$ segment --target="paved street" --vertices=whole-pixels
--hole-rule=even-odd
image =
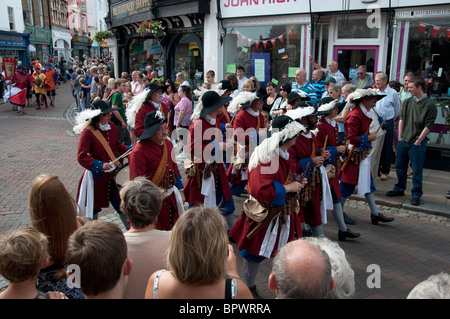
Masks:
[[[355,271],[356,291],[355,298],[405,298],[414,286],[431,275],[442,271],[450,273],[450,236],[449,201],[444,198],[449,186],[450,172],[424,170],[424,204],[416,208],[407,204],[410,197],[391,199],[384,196],[385,190],[392,188],[395,182],[395,171],[391,172],[390,179],[385,182],[377,181],[377,203],[381,212],[396,219],[393,223],[375,226],[370,223],[370,212],[364,201],[353,198],[349,200],[346,212],[357,221],[357,225],[351,227],[352,231],[362,233],[361,238],[340,243]],[[83,170],[76,160],[78,137],[72,133],[74,112],[71,106],[74,101],[70,93],[70,83],[62,85],[57,92],[55,108],[36,110],[35,105],[27,110],[27,115],[17,115],[11,108],[10,104],[0,104],[0,142],[2,151],[0,157],[0,234],[21,227],[30,225],[28,214],[28,196],[33,179],[40,174],[47,173],[58,175],[75,198],[77,185]],[[271,260],[265,260],[261,265],[256,284],[263,298],[274,298],[274,294],[267,289],[267,280],[271,267]],[[380,288],[370,288],[366,282],[374,270],[368,270],[369,265],[378,265],[381,273]],[[325,235],[332,240],[337,240],[337,227],[330,212],[328,224],[324,226]],[[103,211],[100,218],[121,224],[112,208]],[[235,197],[236,208],[236,217],[241,213],[244,197]],[[242,261],[238,257],[238,269],[242,273]],[[5,281],[0,280],[0,288],[6,285]]]

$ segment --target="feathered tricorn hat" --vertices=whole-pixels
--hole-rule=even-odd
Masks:
[[[106,114],[115,110],[110,106],[110,102],[107,100],[101,100],[93,103],[92,109],[86,109],[81,112],[77,114],[75,120],[76,124],[73,129],[76,134],[80,134],[84,129],[90,125],[92,119],[102,114]]]
[[[279,147],[283,145],[300,134],[302,132],[306,132],[306,128],[298,122],[286,115],[282,115],[275,118],[274,119],[267,138],[259,145],[254,150],[250,158],[248,170],[250,171],[261,163],[267,163],[271,161],[274,155],[274,152],[278,151]]]
[[[367,88],[369,89],[357,89],[352,93],[348,95],[346,100],[349,107],[352,108],[359,104],[363,98],[365,98],[376,97],[379,101],[387,95],[380,94],[379,90],[371,88]]]
[[[329,114],[333,109],[337,108],[339,104],[338,105],[337,101],[330,97],[326,97],[326,98],[321,99],[318,104],[317,115],[320,116]]]
[[[200,97],[195,107],[191,116],[191,120],[193,121],[199,118],[203,118],[211,112],[216,110],[224,105],[229,102],[232,98],[228,96],[220,96],[216,91],[212,90],[208,90]]]

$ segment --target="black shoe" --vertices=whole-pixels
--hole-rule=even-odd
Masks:
[[[357,224],[355,223],[357,222],[352,219],[344,212],[343,215],[345,224],[353,225]]]
[[[390,197],[403,196],[404,196],[404,191],[400,191],[392,190],[393,191],[388,191],[386,194],[386,196]]]
[[[392,217],[387,217],[380,213],[379,212],[378,216],[371,214],[371,221],[373,225],[378,225],[378,222],[390,222],[394,221],[394,218]]]
[[[416,206],[420,205],[420,199],[418,198],[412,198],[410,202],[412,205]]]
[[[338,237],[340,241],[345,241],[346,238],[357,238],[361,236],[360,233],[353,233],[348,227],[346,232],[344,232],[340,230],[338,232]]]
[[[250,289],[250,290],[252,294],[254,299],[265,299],[263,298],[259,295],[257,288],[256,290],[256,285],[248,288]]]

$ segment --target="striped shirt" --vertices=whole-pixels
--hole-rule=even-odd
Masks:
[[[310,97],[310,102],[316,104],[317,104],[320,99],[317,95],[316,92],[316,90],[314,86],[311,82],[308,81],[301,87],[298,86],[300,85],[296,82],[293,83],[291,92],[297,92],[301,91],[305,92],[308,97]]]
[[[315,88],[316,92],[316,94],[319,100],[321,100],[320,99],[325,91],[326,91],[324,86],[324,82],[322,79],[317,82],[311,82]]]

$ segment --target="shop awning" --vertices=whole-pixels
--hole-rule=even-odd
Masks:
[[[31,52],[36,52],[36,48],[31,44],[29,44],[28,47],[28,51]]]

